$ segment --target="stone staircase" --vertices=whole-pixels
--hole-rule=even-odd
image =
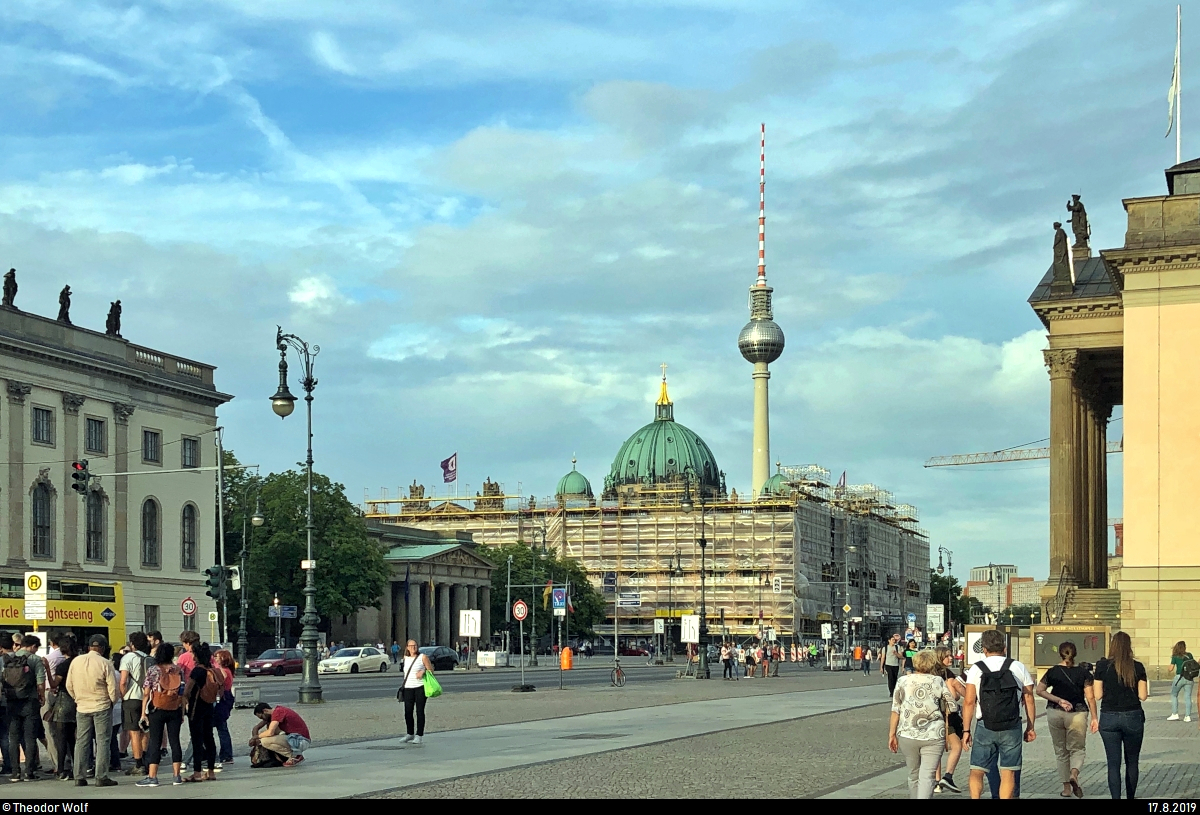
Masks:
[[[1070,625],[1101,624],[1111,626],[1114,631],[1120,629],[1121,597],[1118,589],[1099,589],[1073,588],[1068,591],[1065,608],[1060,624]]]

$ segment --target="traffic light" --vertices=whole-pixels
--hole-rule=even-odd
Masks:
[[[224,593],[224,574],[221,566],[214,565],[205,569],[206,579],[206,584],[209,588],[206,591],[206,595],[214,599],[220,599]]]
[[[228,567],[228,584],[230,589],[237,591],[241,589],[241,578],[240,567]]]
[[[73,472],[72,475],[72,489],[82,496],[86,497],[90,479],[89,464],[88,460],[81,460],[72,463]]]

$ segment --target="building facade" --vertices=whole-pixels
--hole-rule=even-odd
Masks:
[[[1010,564],[991,564],[987,566],[972,567],[970,571],[969,582],[976,583],[987,583],[991,581],[996,584],[1007,583],[1009,579],[1016,576],[1018,572],[1017,566]]]
[[[118,327],[109,335],[3,306],[0,310],[0,377],[5,383],[5,398],[0,405],[0,443],[7,461],[0,489],[6,519],[0,524],[2,600],[8,626],[30,630],[21,601],[24,571],[48,571],[48,619],[39,623],[40,630],[74,629],[81,634],[104,629],[118,639],[133,630],[159,629],[172,638],[185,627],[207,632],[207,612],[216,609],[205,593],[203,570],[214,561],[216,535],[214,506],[216,475],[209,469],[216,464],[216,408],[233,397],[216,391],[212,366],[132,344],[120,336]],[[94,476],[86,498],[72,490],[73,461],[87,460]],[[197,602],[196,614],[186,621],[181,606],[188,596]]]

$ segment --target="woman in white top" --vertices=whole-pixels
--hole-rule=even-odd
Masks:
[[[893,696],[888,745],[892,752],[903,752],[909,771],[910,799],[932,799],[936,772],[945,748],[946,725],[943,710],[954,705],[954,696],[942,678],[934,673],[938,658],[932,650],[920,650],[914,657],[914,673],[899,677]]]
[[[433,667],[428,657],[420,653],[416,641],[409,639],[406,645],[403,666],[403,681],[400,693],[404,706],[407,731],[404,742],[411,743],[415,746],[421,746],[425,724],[425,712],[426,700],[423,679],[426,670],[433,672]],[[414,708],[415,710],[415,734],[414,731]]]

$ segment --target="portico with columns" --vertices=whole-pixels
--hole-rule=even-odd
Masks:
[[[453,646],[460,641],[458,626],[460,610],[481,610],[481,630],[486,638],[491,629],[490,614],[492,564],[479,555],[471,534],[464,532],[435,532],[390,524],[368,523],[368,534],[385,549],[384,557],[390,568],[390,580],[380,599],[379,608],[362,609],[343,623],[332,625],[331,637],[351,642],[403,642],[412,638],[422,645]]]

